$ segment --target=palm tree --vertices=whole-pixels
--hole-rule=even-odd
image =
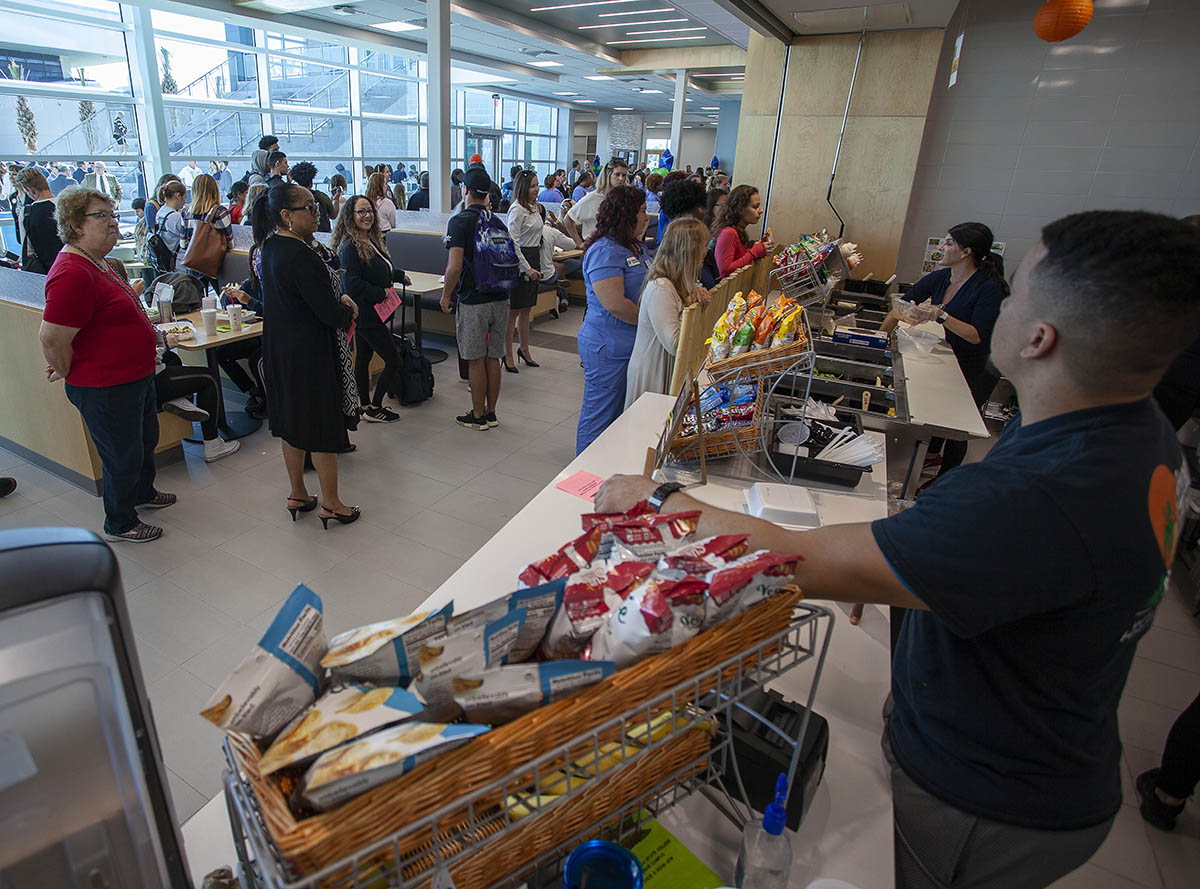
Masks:
[[[78,113],[79,119],[84,125],[84,134],[89,153],[95,154],[97,149],[97,141],[94,127],[96,111],[94,103],[90,100],[81,100],[78,104]],[[86,86],[86,70],[81,67],[78,71],[78,76],[81,86]]]
[[[16,104],[16,124],[29,154],[36,154],[38,141],[38,134],[33,112],[25,96],[18,96]],[[15,62],[10,62],[5,76],[14,80],[25,80],[27,76],[27,71]]]

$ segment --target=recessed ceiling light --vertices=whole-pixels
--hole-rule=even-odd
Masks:
[[[554,91],[553,94],[560,96],[572,96],[579,95],[579,93],[572,91]]]
[[[588,99],[579,99],[574,101],[577,104],[595,104],[596,100]]]
[[[662,94],[663,90],[659,89],[647,88],[635,88],[635,91],[644,94]]]
[[[602,13],[596,14],[601,18],[638,15],[647,14],[669,12],[676,11],[670,7],[659,8],[614,12]]]
[[[625,40],[606,41],[605,45],[638,44],[648,43],[667,42],[701,39],[706,39],[708,35],[691,35],[693,36],[671,37],[660,37]]]
[[[528,64],[533,67],[545,68],[556,67],[562,67],[562,63],[555,61],[544,60],[542,61],[537,61],[529,62]]]
[[[374,28],[394,33],[418,30],[422,29],[422,26],[414,23],[401,21],[392,21],[394,22],[375,23],[370,26]]]
[[[653,34],[670,33],[685,32],[704,31],[709,30],[705,27],[687,27],[685,28],[657,29],[634,31],[629,31],[625,33],[628,35],[636,35]]]
[[[689,20],[683,16],[679,18],[672,18],[645,20],[632,22],[608,23],[583,26],[578,26],[578,30],[585,30],[605,28],[615,28],[625,26],[636,26],[652,24],[665,23],[685,22]]]
[[[614,80],[615,78],[609,75],[589,75],[584,77],[586,79],[596,81]]]
[[[588,7],[603,5],[611,5],[635,2],[641,2],[641,0],[586,0],[586,2],[579,2],[547,6],[531,7],[530,12],[545,11],[573,8]]]

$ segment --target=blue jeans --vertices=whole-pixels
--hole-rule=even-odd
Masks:
[[[135,506],[155,499],[155,454],[159,433],[154,377],[150,376],[126,384],[104,387],[65,386],[65,394],[82,415],[102,462],[102,493],[105,510],[104,532],[118,534],[131,530],[140,522]]]

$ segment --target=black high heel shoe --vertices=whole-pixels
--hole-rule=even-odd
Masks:
[[[519,369],[515,366],[508,363],[507,358],[503,358],[503,363],[505,371],[511,373],[519,373]]]
[[[288,506],[286,507],[291,515],[293,523],[297,520],[297,512],[309,512],[317,508],[318,502],[318,498],[314,496],[307,501],[300,501],[299,498],[288,498],[288,502],[303,502],[304,506],[296,507]]]
[[[319,515],[321,521],[325,530],[328,530],[328,521],[335,520],[339,523],[345,525],[355,522],[361,516],[361,511],[359,507],[351,507],[351,511],[347,516],[336,512],[329,516]]]
[[[524,361],[527,366],[534,368],[540,367],[540,365],[532,360],[522,349],[518,349],[517,353],[519,361]]]

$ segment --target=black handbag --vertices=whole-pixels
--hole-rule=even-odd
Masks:
[[[434,377],[431,363],[407,335],[395,335],[395,342],[400,355],[400,372],[392,379],[397,391],[388,394],[396,398],[405,406],[422,402],[432,397],[434,389]]]

